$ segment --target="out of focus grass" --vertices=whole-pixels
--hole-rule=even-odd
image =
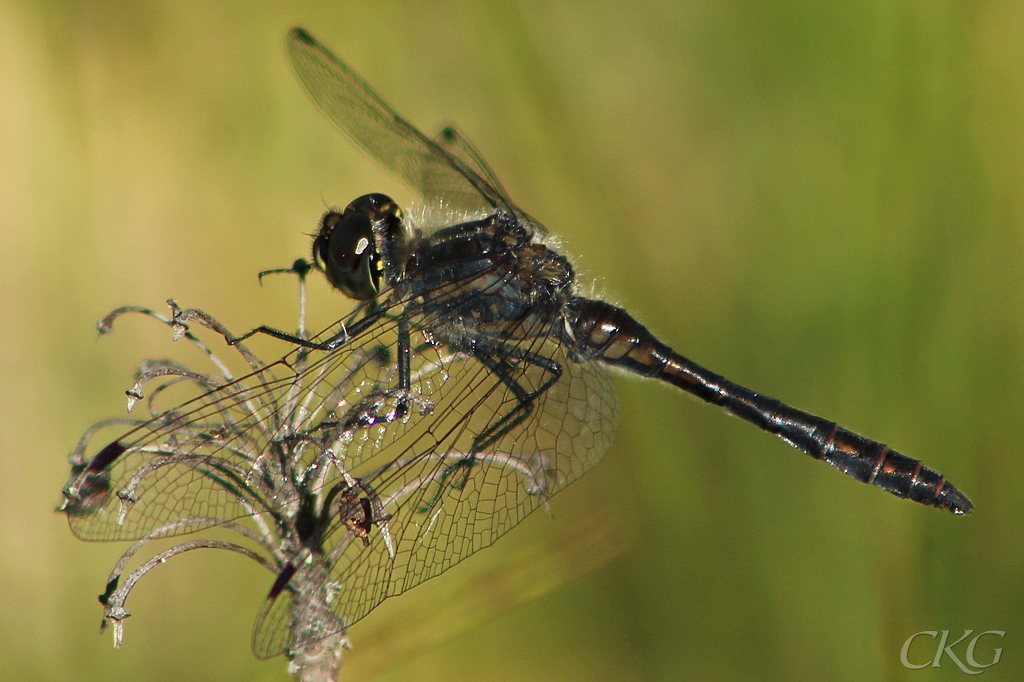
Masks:
[[[282,51],[284,31],[301,23],[356,67],[398,110],[428,131],[455,120],[485,154],[516,199],[561,238],[587,278],[685,354],[727,376],[879,439],[938,468],[974,499],[978,512],[966,520],[897,500],[818,465],[754,428],[656,385],[622,381],[622,429],[604,464],[553,502],[555,519],[538,516],[481,556],[381,608],[353,629],[347,678],[416,679],[932,680],[960,678],[949,658],[940,669],[905,671],[898,653],[907,636],[922,630],[1005,630],[1003,660],[984,679],[1021,679],[1024,562],[1020,505],[1024,403],[1024,12],[1013,2],[506,3],[221,3],[33,3],[8,0],[0,3],[0,445],[5,483],[0,491],[0,669],[5,679],[286,679],[283,661],[257,663],[248,652],[249,627],[271,578],[235,556],[186,556],[150,574],[135,593],[123,652],[95,634],[101,611],[94,599],[120,549],[75,541],[54,508],[67,472],[63,456],[92,421],[121,413],[136,361],[169,354],[169,334],[145,323],[121,324],[115,336],[96,342],[93,322],[121,304],[202,306],[237,331],[262,323],[290,326],[295,301],[290,283],[256,284],[255,272],[304,256],[320,211],[369,191],[388,191],[407,204],[414,197],[329,126],[299,90]],[[325,320],[340,303],[321,287],[313,300]]]

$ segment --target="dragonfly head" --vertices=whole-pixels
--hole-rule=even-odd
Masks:
[[[394,280],[400,273],[393,271],[402,263],[407,240],[400,209],[390,197],[382,194],[367,194],[352,201],[342,212],[330,211],[322,217],[320,229],[313,243],[313,257],[317,267],[323,271],[332,285],[351,298],[358,300],[370,300],[380,292],[382,284]]]

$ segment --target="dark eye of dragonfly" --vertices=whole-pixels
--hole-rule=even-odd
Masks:
[[[367,194],[351,202],[342,213],[331,211],[324,215],[319,232],[313,243],[313,257],[332,285],[351,298],[358,300],[367,300],[376,296],[380,291],[388,259],[404,249],[404,235],[400,211],[394,201],[382,194]],[[391,251],[382,254],[382,248]]]

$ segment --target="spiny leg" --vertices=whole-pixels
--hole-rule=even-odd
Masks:
[[[468,455],[446,466],[438,481],[438,485],[434,495],[416,510],[422,513],[430,510],[436,503],[446,485],[459,490],[466,485],[473,467],[477,462],[477,454],[485,451],[528,418],[534,410],[535,401],[562,377],[563,368],[558,362],[537,352],[526,350],[498,341],[476,344],[472,351],[473,355],[512,392],[516,399],[516,405],[495,421],[488,425],[484,431],[475,436]],[[535,366],[548,373],[548,378],[534,390],[527,390],[512,374],[513,367],[509,362],[509,358]],[[462,475],[457,481],[449,480],[461,469]]]
[[[474,356],[510,390],[517,400],[517,404],[508,412],[487,427],[485,431],[475,437],[472,447],[472,453],[483,452],[529,417],[533,411],[535,401],[560,379],[563,370],[561,365],[554,360],[533,351],[526,350],[501,342],[489,342],[485,345],[477,345],[473,350]],[[513,366],[509,363],[509,359],[521,361],[537,367],[549,373],[549,378],[533,391],[525,389],[512,374]]]
[[[320,342],[311,340],[264,325],[259,326],[242,335],[228,339],[229,345],[236,345],[257,334],[262,334],[306,348],[314,350],[329,351],[339,347],[371,326],[384,316],[385,308],[377,305],[369,311],[366,315],[351,325],[342,325],[342,329],[336,334],[325,341]]]

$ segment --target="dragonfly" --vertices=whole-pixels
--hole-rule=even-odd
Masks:
[[[144,541],[218,526],[237,530],[265,550],[261,561],[276,577],[254,626],[253,649],[259,657],[311,658],[327,643],[339,651],[348,628],[385,600],[432,578],[493,542],[597,464],[611,444],[619,417],[610,370],[621,370],[672,385],[759,427],[844,473],[897,496],[962,515],[974,509],[969,499],[936,471],[892,448],[730,381],[681,356],[622,308],[583,294],[572,265],[542,224],[513,203],[491,169],[460,131],[448,127],[431,139],[397,114],[355,72],[302,28],[288,34],[288,54],[301,82],[319,108],[364,151],[419,193],[425,208],[407,214],[387,194],[367,194],[322,216],[309,260],[301,259],[290,269],[302,283],[313,269],[355,304],[354,311],[317,335],[262,326],[238,337],[201,311],[173,306],[170,318],[139,308],[119,308],[100,327],[129,312],[155,316],[214,357],[193,332],[202,327],[222,337],[247,362],[248,374],[200,373],[168,361],[143,366],[128,399],[141,400],[143,385],[167,378],[149,395],[149,418],[105,420],[89,431],[74,454],[63,507],[74,533],[83,539]],[[290,345],[283,358],[266,364],[244,346],[252,335],[270,336]],[[117,570],[102,597],[109,618],[123,618]],[[156,406],[156,400],[185,383],[197,394],[170,407]],[[107,427],[125,431],[93,453],[91,445]]]

